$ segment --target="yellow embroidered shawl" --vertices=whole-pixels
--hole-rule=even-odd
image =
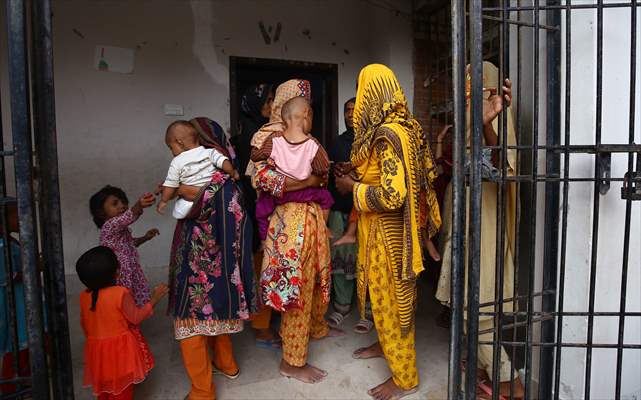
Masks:
[[[425,227],[430,238],[438,232],[441,222],[437,200],[432,184],[437,175],[435,170],[431,153],[419,123],[410,114],[405,96],[394,74],[388,67],[377,63],[364,67],[359,76],[354,116],[355,141],[352,148],[351,159],[358,181],[366,174],[371,154],[377,141],[386,140],[393,146],[403,162],[407,187],[407,195],[402,210],[404,223],[402,229],[392,223],[386,224],[385,213],[375,216],[365,214],[360,217],[367,220],[378,216],[385,228],[385,234],[391,236],[385,239],[389,243],[388,254],[395,267],[400,269],[396,275],[403,282],[395,287],[402,297],[414,297],[406,296],[413,288],[416,276],[424,270],[422,254],[422,238],[421,229]],[[414,304],[414,298],[398,306],[403,328],[407,328],[411,324]],[[367,246],[359,246],[359,260],[367,260]]]

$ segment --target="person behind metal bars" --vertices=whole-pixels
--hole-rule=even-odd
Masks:
[[[484,181],[482,185],[480,282],[479,287],[481,304],[496,301],[495,296],[495,269],[497,245],[496,238],[499,185],[495,182]],[[483,138],[485,146],[498,146],[499,140],[498,118],[507,104],[507,145],[512,146],[516,145],[516,134],[511,107],[511,82],[507,78],[503,85],[504,98],[498,97],[499,73],[498,68],[489,62],[483,62],[483,89],[484,93],[483,116]],[[506,183],[506,206],[504,262],[504,275],[503,298],[512,298],[514,293],[514,253],[516,220],[516,184]],[[445,218],[443,226],[443,262],[437,290],[436,299],[449,306],[452,258],[451,216],[452,212],[452,191],[451,183],[447,190],[445,201]],[[493,372],[493,345],[478,345],[478,367],[483,370],[479,379],[478,386],[479,396],[491,396],[491,380]],[[505,350],[501,346],[499,371],[500,387],[500,395],[509,397],[511,384],[510,379],[512,372],[515,376],[513,397],[517,399],[523,397],[524,390],[516,370],[512,371],[511,363]],[[471,142],[471,131],[470,114],[471,82],[470,69],[468,65],[466,77],[467,118],[466,133],[467,147]],[[507,174],[513,176],[517,175],[516,149],[508,149],[505,157]],[[493,330],[493,317],[482,314],[479,318],[479,331]],[[499,153],[495,150],[489,157],[494,166],[500,169]],[[478,335],[478,341],[493,341],[492,331]],[[512,301],[503,303],[503,312],[513,311]],[[483,312],[495,312],[494,307],[489,306],[479,309]],[[466,292],[468,283],[464,284]]]

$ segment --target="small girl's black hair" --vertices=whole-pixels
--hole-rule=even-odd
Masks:
[[[115,285],[116,275],[119,265],[117,257],[111,249],[105,246],[97,246],[84,253],[78,260],[76,264],[76,270],[79,278],[82,282],[92,294],[92,304],[90,310],[95,311],[96,306],[100,289]]]
[[[112,195],[120,199],[123,203],[128,204],[129,202],[125,192],[121,189],[113,186],[107,185],[95,194],[91,196],[89,204],[94,223],[96,224],[98,228],[101,228],[106,221],[104,217],[104,205],[108,197]]]

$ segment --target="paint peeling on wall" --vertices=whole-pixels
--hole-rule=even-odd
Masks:
[[[228,69],[219,62],[215,49],[214,37],[212,29],[213,7],[213,3],[209,2],[195,1],[190,1],[193,18],[194,28],[194,36],[192,49],[194,54],[214,83],[221,85],[226,85],[228,77]]]

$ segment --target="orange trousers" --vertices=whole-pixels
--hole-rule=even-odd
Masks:
[[[302,283],[300,286],[300,294],[302,301],[303,309],[293,309],[283,313],[281,319],[280,333],[282,340],[283,360],[292,366],[301,367],[306,366],[307,359],[309,338],[318,339],[325,337],[329,333],[329,328],[324,316],[329,305],[323,302],[320,286],[316,282],[316,269],[311,265],[302,269]]]
[[[257,313],[251,316],[251,324],[253,329],[268,329],[270,325],[272,310],[269,306],[262,306]],[[263,256],[264,252],[263,251],[259,251],[255,253],[253,258],[255,275],[257,282],[260,282]],[[260,293],[257,293],[257,296],[260,296]]]
[[[233,349],[230,335],[220,335],[218,336],[196,336],[181,340],[180,343],[184,366],[191,381],[191,390],[188,397],[189,400],[216,400],[215,387],[213,379],[212,361],[209,352],[208,345],[214,353],[213,362],[216,368],[225,373],[232,375],[238,371],[238,367],[233,355]]]

